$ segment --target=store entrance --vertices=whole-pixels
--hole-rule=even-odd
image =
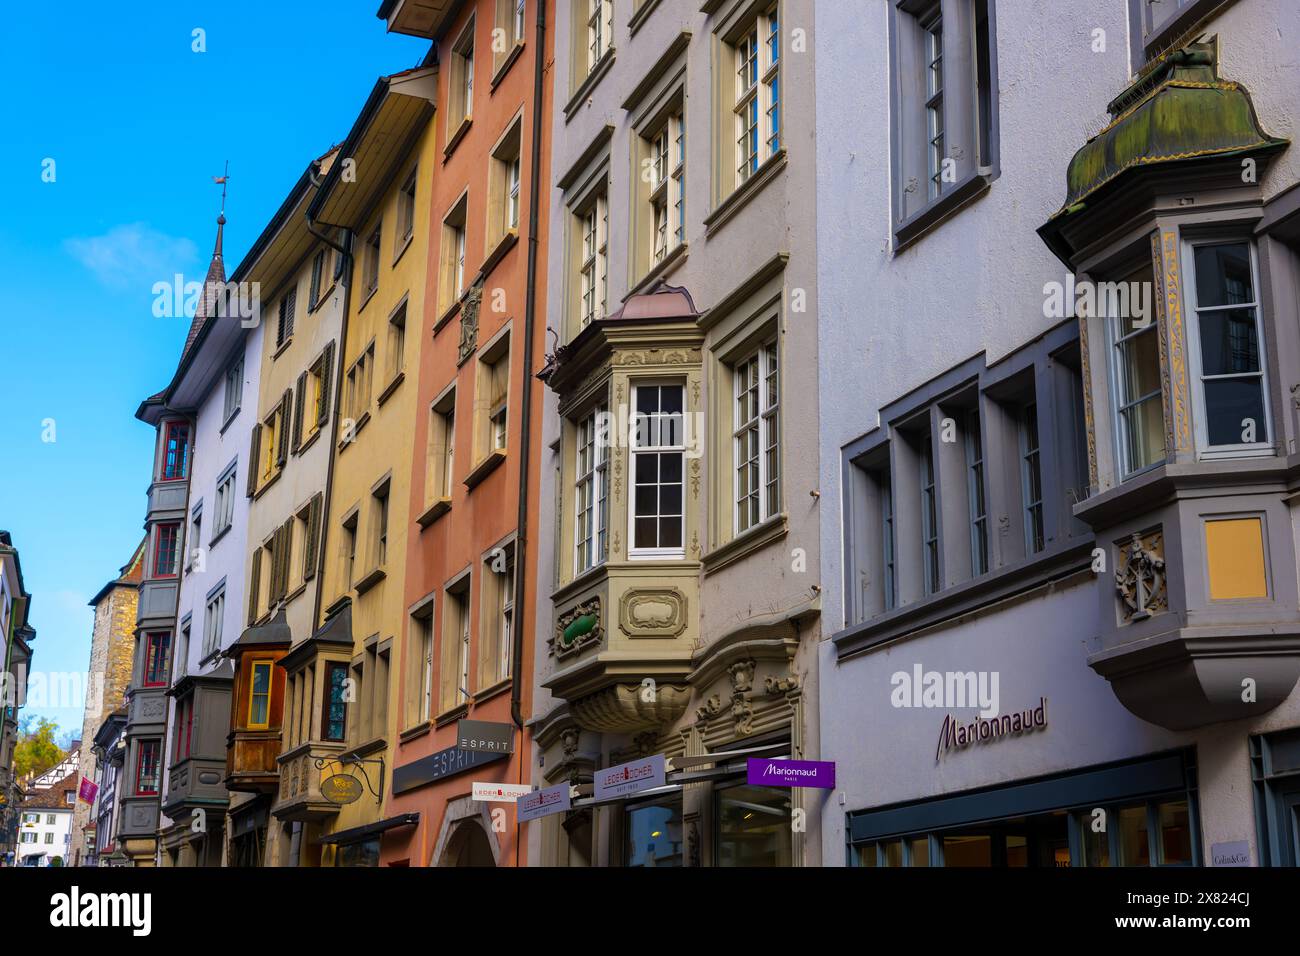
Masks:
[[[943,859],[945,867],[1070,867],[1068,816],[1064,811],[999,821],[995,824],[945,833],[940,837],[943,847]]]

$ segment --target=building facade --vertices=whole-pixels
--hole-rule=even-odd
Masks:
[[[548,546],[538,551],[537,692],[530,725],[538,745],[533,780],[540,787],[576,785],[572,808],[530,824],[530,858],[543,865],[653,866],[818,865],[821,790],[749,786],[745,768],[750,757],[817,758],[817,659],[821,600],[817,422],[817,264],[813,3],[801,0],[708,2],[580,2],[557,3],[553,177],[548,322],[558,341],[547,364],[540,510]],[[602,770],[657,754],[665,757],[663,785],[648,793],[599,799],[592,789]]]
[[[121,706],[107,715],[97,728],[93,738],[96,772],[96,793],[92,809],[95,839],[93,852],[84,860],[86,866],[129,866],[130,859],[123,851],[119,842],[118,829],[121,808],[118,799],[125,781],[126,740],[125,729],[128,713],[124,693]]]
[[[831,3],[816,6],[819,87],[858,63],[880,64],[862,83],[818,102],[818,234],[825,256],[820,274],[822,552],[829,637],[821,649],[823,755],[836,762],[843,807],[823,819],[824,862],[868,866],[1276,865],[1295,862],[1294,776],[1300,744],[1296,604],[1294,415],[1289,411],[1295,337],[1297,159],[1293,145],[1297,86],[1280,82],[1290,54],[1275,28],[1285,5],[1276,2],[1078,3],[1051,11],[983,0],[891,1],[862,12]]]
[[[0,865],[13,865],[17,848],[19,822],[16,807],[24,795],[15,772],[15,752],[17,743],[19,712],[25,704],[35,630],[29,620],[32,596],[25,588],[18,551],[9,532],[0,530],[0,637],[3,641],[3,668],[0,672]]]
[[[138,610],[139,587],[144,566],[145,544],[143,540],[119,571],[89,602],[94,611],[86,697],[79,755],[80,779],[98,782],[98,753],[92,743],[98,730],[111,713],[122,706],[131,676],[135,626]],[[87,860],[96,853],[96,843],[93,835],[96,825],[93,803],[79,798],[74,811],[72,865],[93,864]]]
[[[79,778],[76,764],[55,783],[46,784],[25,798],[18,806],[20,817],[19,844],[17,850],[17,866],[68,866],[73,848],[73,815],[77,800]]]
[[[430,60],[438,63],[435,116],[429,127],[428,194],[420,196],[420,215],[427,218],[428,263],[418,314],[423,346],[413,367],[413,455],[403,505],[408,531],[403,541],[400,609],[390,709],[394,749],[389,818],[414,823],[390,830],[379,849],[386,866],[525,865],[528,858],[506,806],[471,799],[471,783],[519,784],[527,781],[528,741],[522,729],[530,695],[535,563],[537,476],[541,387],[534,375],[544,342],[546,300],[542,276],[547,254],[547,201],[551,92],[541,73],[552,49],[551,2],[481,2],[385,3],[379,12],[389,30],[430,39]],[[460,751],[462,719],[490,723],[502,737],[494,752]]]

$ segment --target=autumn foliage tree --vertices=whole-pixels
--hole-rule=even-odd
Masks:
[[[58,728],[57,723],[30,713],[20,720],[16,745],[14,771],[19,778],[41,774],[58,764],[68,753],[58,745],[55,738]]]

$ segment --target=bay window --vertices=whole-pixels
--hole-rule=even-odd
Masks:
[[[685,447],[683,406],[685,388],[679,384],[641,384],[633,387],[633,400],[636,416],[636,425],[631,465],[632,493],[630,557],[683,557],[684,523],[684,469]]]
[[[145,638],[146,645],[142,681],[145,687],[164,686],[167,682],[170,644],[171,638],[170,632],[149,632]]]
[[[165,578],[176,577],[178,570],[180,539],[180,522],[167,522],[156,525],[153,574],[154,578]]]
[[[1159,347],[1159,328],[1151,316],[1140,315],[1130,309],[1122,312],[1111,307],[1106,318],[1110,330],[1117,416],[1116,431],[1122,472],[1125,477],[1161,463],[1166,457]],[[1127,279],[1125,284],[1132,288],[1134,283],[1145,282],[1154,287],[1152,271],[1148,266]]]
[[[190,432],[188,423],[180,421],[167,422],[164,431],[163,457],[160,480],[164,481],[181,480],[187,478],[190,441]]]
[[[578,423],[576,432],[575,503],[576,524],[575,539],[575,573],[579,574],[605,561],[607,557],[608,527],[608,409],[602,403]]]
[[[135,796],[157,795],[159,791],[161,742],[157,738],[139,741],[137,752],[135,782]]]
[[[342,742],[346,739],[347,721],[348,685],[347,664],[340,662],[326,662],[324,675],[325,681],[321,727],[322,740],[334,742]]]

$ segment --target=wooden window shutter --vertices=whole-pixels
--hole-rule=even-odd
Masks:
[[[332,382],[332,366],[334,351],[334,343],[330,342],[326,347],[322,356],[320,379],[320,403],[318,411],[318,426],[323,426],[330,416],[330,406]]]
[[[277,438],[276,461],[278,467],[283,466],[287,459],[290,434],[290,418],[292,410],[293,395],[292,390],[286,389],[280,404]]]
[[[286,329],[284,339],[293,336],[296,305],[296,285],[287,293],[285,301]]]
[[[256,492],[258,477],[262,425],[258,423],[253,426],[251,433],[251,444],[248,468],[247,496],[251,497]]]
[[[296,389],[296,402],[293,419],[293,432],[291,448],[292,453],[297,454],[301,444],[306,397],[307,373],[303,371],[298,378]]]
[[[276,550],[279,568],[277,599],[282,599],[286,596],[288,589],[292,542],[292,527],[294,519],[292,517],[278,530],[279,541]]]
[[[252,555],[252,563],[249,588],[248,624],[252,625],[256,620],[259,601],[259,593],[262,557],[262,548],[256,548]]]
[[[310,505],[305,544],[303,581],[311,580],[315,575],[320,546],[319,540],[321,521],[322,496],[319,492],[312,499]]]

